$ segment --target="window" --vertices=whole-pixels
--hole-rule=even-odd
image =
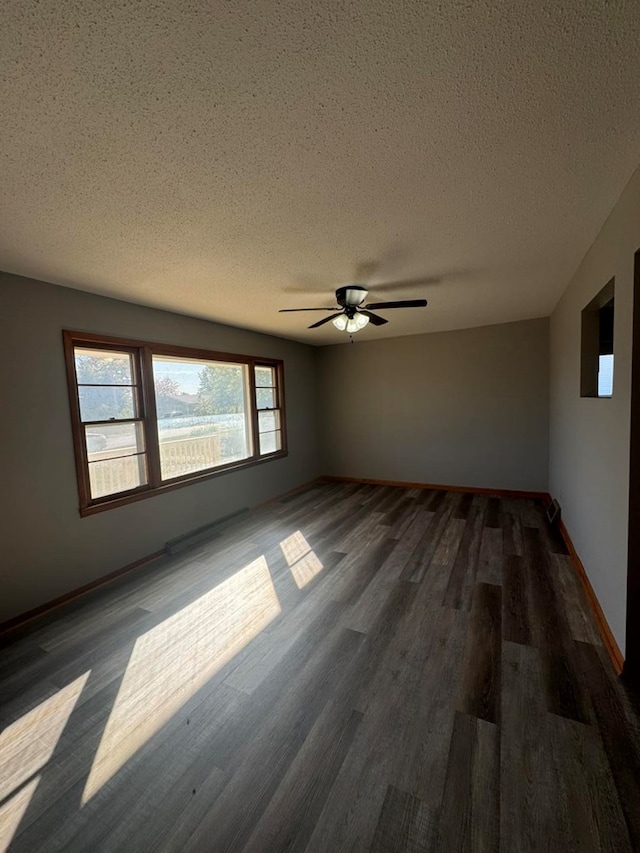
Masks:
[[[78,346],[74,350],[74,361],[82,442],[86,450],[89,493],[92,499],[98,499],[117,492],[134,490],[148,483],[142,412],[141,390],[138,365],[134,352],[123,350],[112,351]]]
[[[612,279],[582,311],[581,364],[581,396],[606,398],[613,396],[614,346],[614,280]]]
[[[157,434],[159,447],[161,479],[166,480],[247,459],[252,455],[250,420],[251,407],[248,398],[248,377],[249,365],[207,360],[178,358],[153,354],[152,359],[157,416]]]
[[[64,332],[81,515],[85,515],[230,470],[286,455],[283,391],[283,367],[281,361],[225,354],[95,336],[72,332]]]
[[[258,414],[258,433],[260,454],[278,452],[282,448],[281,405],[276,367],[266,365],[260,365],[255,367],[255,383]]]

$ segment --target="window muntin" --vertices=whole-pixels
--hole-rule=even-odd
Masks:
[[[81,514],[85,515],[228,470],[257,463],[263,458],[286,454],[281,362],[76,333],[64,332],[76,457]]]

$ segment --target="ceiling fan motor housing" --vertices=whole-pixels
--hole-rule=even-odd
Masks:
[[[339,305],[344,308],[353,307],[357,307],[363,303],[368,293],[367,289],[359,285],[348,285],[336,289],[336,299]]]

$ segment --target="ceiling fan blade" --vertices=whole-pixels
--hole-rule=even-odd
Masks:
[[[401,308],[420,307],[424,307],[428,304],[426,299],[415,299],[411,300],[407,300],[395,301],[372,303],[365,306],[368,309],[382,309]]]
[[[310,329],[316,328],[323,325],[328,322],[332,321],[335,318],[331,316],[328,316],[316,322],[309,326],[307,327]]]
[[[372,325],[379,326],[383,325],[389,322],[388,320],[377,315],[372,313],[365,309],[360,309],[359,313],[363,314],[368,317]]]
[[[297,312],[306,311],[338,311],[342,309],[335,307],[330,308],[324,307],[319,307],[317,308],[309,308],[287,309],[279,309],[279,313]]]

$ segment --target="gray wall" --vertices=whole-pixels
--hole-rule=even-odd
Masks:
[[[626,606],[627,545],[629,470],[631,352],[634,253],[640,246],[640,170],[634,175],[551,316],[550,491],[560,500],[566,525],[616,639],[624,653]],[[615,276],[614,389],[612,399],[580,398],[580,339],[581,311],[612,277]]]
[[[316,432],[316,350],[304,345],[0,273],[0,381],[1,395],[0,442],[2,462],[2,507],[0,513],[0,622],[85,584],[161,548],[166,541],[245,506],[253,506],[309,480],[320,474]],[[64,328],[113,334],[119,336],[284,359],[289,445],[289,456],[85,518],[80,519],[61,332]]]
[[[320,351],[322,469],[328,474],[378,479],[521,490],[546,491],[548,464],[548,319],[543,319],[457,331],[364,342],[326,347]]]

